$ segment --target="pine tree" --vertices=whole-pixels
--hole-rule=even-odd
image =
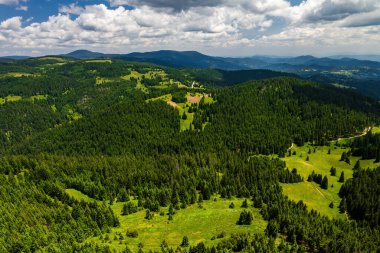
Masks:
[[[189,240],[187,236],[184,236],[182,242],[180,246],[183,247],[188,247],[189,245]]]
[[[327,176],[324,176],[324,177],[321,183],[321,188],[326,189],[328,189],[328,180]]]
[[[336,168],[332,167],[331,166],[330,172],[331,176],[336,176]]]
[[[342,170],[340,177],[338,181],[339,182],[343,183],[345,180],[344,172]]]
[[[243,201],[243,202],[241,207],[244,208],[248,208],[248,203],[246,199]]]
[[[345,161],[347,157],[347,153],[345,152],[343,152],[341,156],[340,162],[341,161]]]

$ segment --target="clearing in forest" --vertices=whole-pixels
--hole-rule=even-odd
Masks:
[[[350,156],[350,164],[340,160],[342,153],[348,151],[348,149],[339,147],[333,144],[330,146],[321,146],[315,147],[308,144],[299,148],[295,144],[291,149],[292,155],[281,159],[286,162],[287,169],[291,170],[296,167],[298,173],[304,178],[304,182],[292,184],[282,184],[284,194],[294,201],[302,200],[307,205],[309,209],[313,209],[332,218],[342,218],[345,216],[339,212],[339,206],[341,199],[338,194],[343,183],[338,182],[341,172],[344,172],[345,180],[352,178],[354,164],[361,158]],[[316,174],[320,174],[328,177],[328,189],[323,189],[316,183],[307,181],[308,176],[314,171]],[[373,160],[361,160],[360,163],[362,168],[372,168],[380,166],[380,164],[375,164]],[[336,168],[336,176],[331,176],[330,171],[331,167]],[[332,209],[329,206],[332,201],[334,205]]]
[[[161,251],[160,245],[164,239],[170,247],[177,248],[181,243],[184,236],[188,236],[190,245],[195,245],[200,242],[204,242],[208,246],[216,245],[220,242],[221,238],[216,238],[223,232],[227,238],[234,233],[263,233],[266,227],[267,223],[260,214],[258,209],[252,208],[252,202],[248,200],[249,208],[242,208],[241,206],[244,199],[224,199],[217,197],[211,200],[203,201],[201,205],[196,204],[188,206],[184,209],[176,210],[172,220],[168,221],[168,207],[160,208],[160,212],[154,214],[151,220],[145,220],[146,210],[141,210],[136,213],[130,214],[125,216],[121,215],[123,206],[127,202],[117,202],[111,205],[112,210],[117,216],[120,222],[120,226],[103,235],[91,238],[85,241],[91,243],[110,246],[111,250],[115,250],[120,253],[127,245],[133,252],[137,252],[139,243],[143,243],[143,250],[146,251],[152,250]],[[251,225],[237,225],[240,214],[244,210],[250,210],[254,217],[253,221]],[[79,200],[90,201],[95,201],[79,191],[67,188],[66,192],[71,196]],[[138,236],[134,238],[126,236],[128,232],[137,232]],[[233,209],[228,206],[233,202],[235,206]],[[137,204],[137,200],[132,200],[133,203]]]

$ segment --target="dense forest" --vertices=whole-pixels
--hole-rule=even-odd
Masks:
[[[60,57],[51,59],[33,59],[0,63],[0,213],[0,252],[113,252],[110,248],[85,242],[87,238],[102,235],[121,224],[109,205],[125,201],[122,216],[146,209],[146,219],[164,207],[169,207],[169,218],[176,218],[175,211],[217,196],[227,200],[235,197],[249,199],[267,223],[264,234],[240,234],[227,236],[212,248],[202,243],[191,245],[184,239],[182,252],[374,252],[380,249],[379,210],[379,168],[372,171],[355,166],[354,177],[344,182],[340,192],[342,198],[341,211],[347,213],[350,220],[330,219],[313,210],[309,211],[303,201],[293,202],[284,195],[280,184],[292,184],[304,181],[296,169],[288,170],[284,161],[271,155],[285,156],[292,143],[301,146],[306,142],[322,146],[332,140],[362,133],[365,128],[379,123],[380,107],[376,101],[349,91],[321,85],[292,77],[277,77],[272,73],[256,71],[257,77],[249,79],[275,78],[237,83],[248,79],[240,73],[223,73],[213,70],[178,70],[145,64],[120,61],[86,61]],[[368,134],[352,142],[352,153],[365,158],[378,158],[380,141],[378,135]],[[185,104],[189,93],[208,94],[214,102],[207,102],[204,94],[198,103]],[[67,194],[66,189],[74,189],[92,198],[93,202],[80,201]],[[181,131],[181,123],[187,119],[186,112],[192,116],[189,129]],[[241,225],[251,222],[250,211],[242,212]],[[318,174],[309,179],[330,188]],[[217,76],[238,82],[221,84]],[[163,252],[176,251],[163,243],[161,247]],[[203,77],[206,81],[197,88],[191,87]],[[168,102],[183,104],[183,112],[176,106],[169,106]],[[170,101],[159,99],[169,94]],[[131,252],[127,245],[124,252]],[[137,200],[136,207],[132,200]]]

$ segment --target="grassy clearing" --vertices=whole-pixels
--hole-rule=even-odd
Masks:
[[[380,127],[372,127],[371,130],[372,133],[375,134],[380,134]]]
[[[213,200],[203,201],[201,209],[197,204],[192,205],[180,210],[176,210],[172,221],[168,221],[168,207],[160,208],[164,213],[163,217],[159,213],[155,213],[152,220],[145,220],[145,210],[140,210],[139,212],[125,216],[121,215],[123,206],[126,202],[117,202],[111,205],[112,211],[118,216],[121,226],[113,229],[108,233],[109,241],[104,241],[105,235],[89,238],[86,242],[102,245],[109,245],[113,251],[119,252],[125,249],[126,245],[134,252],[138,252],[138,244],[143,242],[144,250],[160,250],[161,241],[165,240],[169,246],[175,248],[181,244],[183,236],[188,236],[191,246],[203,241],[207,245],[211,246],[217,244],[221,239],[211,239],[224,232],[228,236],[234,233],[263,233],[267,224],[263,219],[258,210],[252,207],[247,208],[253,213],[254,219],[251,225],[240,226],[236,224],[241,212],[245,209],[240,207],[244,199],[234,199],[228,200],[217,197]],[[91,202],[96,201],[81,192],[74,189],[66,189],[66,193],[80,201],[82,200]],[[138,238],[130,238],[126,236],[127,231],[132,231],[134,230],[138,232]],[[236,206],[233,209],[229,208],[231,201]],[[124,239],[120,240],[119,235],[123,235]],[[248,201],[250,207],[253,203]],[[131,201],[137,203],[136,199]]]
[[[118,215],[121,225],[119,228],[112,229],[108,236],[111,241],[105,242],[99,237],[89,239],[88,242],[99,244],[108,245],[119,252],[124,249],[126,244],[130,247],[133,252],[137,252],[139,242],[143,243],[145,250],[160,250],[160,245],[163,240],[167,242],[169,246],[175,248],[181,244],[183,236],[188,236],[191,245],[203,242],[207,245],[214,245],[218,243],[220,239],[211,240],[211,238],[218,235],[223,232],[228,236],[233,233],[247,232],[254,233],[263,233],[267,222],[263,220],[257,209],[249,208],[252,212],[254,216],[253,224],[248,226],[243,226],[235,225],[243,208],[240,207],[243,199],[228,200],[217,198],[217,201],[209,200],[202,203],[203,208],[199,208],[197,204],[193,205],[181,210],[176,211],[172,221],[168,221],[167,208],[163,208],[165,215],[161,216],[157,213],[154,214],[154,218],[149,221],[145,219],[145,210],[126,216],[121,216],[122,207],[124,203],[120,202],[112,205],[112,210]],[[137,238],[132,238],[126,237],[127,230],[135,230],[139,233]],[[232,201],[236,206],[233,210],[228,207]],[[117,234],[122,234],[124,239],[120,240]]]
[[[16,77],[14,78],[22,77],[37,76],[34,74],[19,72],[10,72],[5,74],[0,75],[0,77]]]
[[[105,78],[101,77],[96,77],[96,85],[100,85],[112,82],[112,80],[110,79]]]
[[[14,96],[10,95],[10,96],[5,97],[5,102],[16,102],[22,100],[22,97],[20,96]]]
[[[67,62],[67,60],[63,58],[57,57],[47,56],[49,57],[42,57],[37,60],[43,61],[46,60],[46,61],[49,60],[49,61],[53,60],[59,62]]]
[[[89,63],[112,63],[112,60],[107,59],[109,60],[103,59],[105,60],[88,60],[84,62]]]
[[[143,75],[136,71],[132,70],[131,69],[131,73],[128,75],[121,77],[124,80],[131,81],[131,79],[135,79],[137,82],[135,89],[142,91],[144,93],[149,93],[149,91],[147,87],[143,84],[142,85],[141,80]]]
[[[35,95],[28,98],[27,100],[34,102],[37,101],[42,101],[47,100],[48,96],[49,95],[44,94],[46,95]]]
[[[342,184],[338,182],[341,172],[344,172],[346,180],[352,177],[352,169],[354,165],[359,159],[359,157],[350,157],[351,163],[350,165],[340,160],[342,152],[349,150],[332,145],[330,146],[316,147],[316,152],[314,153],[314,147],[307,145],[300,147],[294,145],[292,149],[292,154],[295,150],[296,155],[283,158],[289,170],[296,168],[299,174],[303,177],[305,181],[297,184],[282,184],[284,192],[290,199],[297,201],[302,200],[310,209],[314,209],[325,215],[334,218],[344,218],[344,215],[339,212],[338,207],[341,200],[338,194]],[[308,176],[313,172],[320,174],[328,177],[329,186],[327,190],[321,188],[318,184],[306,181]],[[378,166],[378,164],[374,164],[374,160],[361,160],[360,163],[363,168],[373,168]],[[336,176],[330,176],[330,170],[332,166],[336,168],[337,172]],[[334,204],[334,208],[330,208],[329,205],[332,201]],[[327,154],[329,149],[331,150],[331,154]],[[312,153],[308,154],[308,153],[310,148]],[[305,160],[309,155],[309,161]]]
[[[145,101],[148,102],[161,100],[165,102],[170,102],[172,100],[172,96],[171,94],[167,94],[162,96],[154,98],[152,98]]]
[[[83,201],[81,200],[88,202],[95,202],[96,200],[88,196],[77,190],[73,189],[66,189],[65,192],[70,196],[74,198],[79,201]]]

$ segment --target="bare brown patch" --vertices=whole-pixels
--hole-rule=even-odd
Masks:
[[[170,107],[171,106],[175,108],[179,108],[179,107],[176,103],[172,101],[168,101],[167,103]]]
[[[193,96],[189,95],[187,98],[187,102],[192,103],[199,103],[203,97],[204,96]]]

